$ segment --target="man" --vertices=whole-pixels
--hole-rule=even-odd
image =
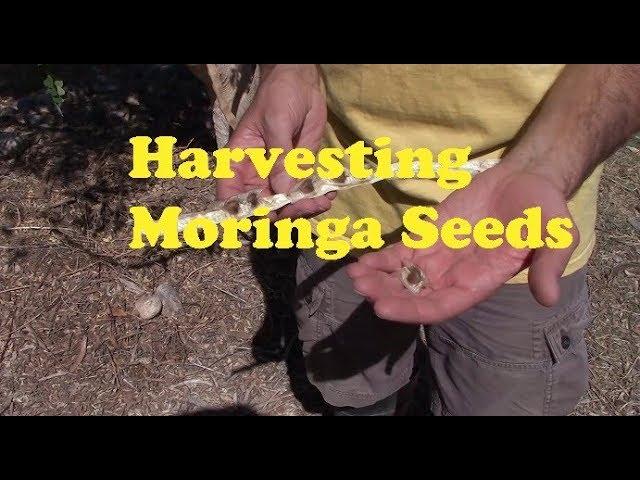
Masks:
[[[382,222],[387,248],[364,254],[354,251],[349,261],[323,262],[311,250],[301,252],[298,268],[299,297],[296,308],[309,377],[340,415],[391,415],[395,409],[397,392],[410,380],[418,324],[428,325],[428,349],[435,390],[432,408],[436,415],[526,414],[557,415],[570,413],[587,388],[587,355],[583,335],[589,320],[584,267],[593,249],[597,191],[602,161],[640,127],[640,65],[265,65],[258,93],[228,143],[232,147],[345,147],[361,139],[371,145],[376,137],[390,136],[396,149],[425,146],[436,152],[448,147],[472,147],[472,156],[502,157],[499,165],[475,177],[469,187],[450,193],[429,180],[392,180],[286,206],[277,217],[374,217]],[[491,250],[470,247],[454,251],[439,244],[427,250],[410,249],[398,242],[403,212],[411,206],[437,203],[438,223],[459,216],[472,222],[490,216],[506,224],[532,206],[541,206],[544,218],[572,216],[574,241],[570,249],[515,249],[506,244]],[[218,191],[221,199],[260,186],[268,193],[287,192],[295,183],[278,164],[268,179],[260,179],[249,161],[237,164],[235,179],[220,181]],[[404,260],[417,265],[427,274],[428,287],[416,296],[408,292],[397,277]]]

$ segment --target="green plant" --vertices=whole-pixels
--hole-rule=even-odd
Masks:
[[[63,81],[54,77],[46,68],[45,64],[38,64],[38,66],[44,69],[47,75],[43,83],[45,87],[48,94],[49,94],[56,109],[60,115],[63,115],[60,107],[64,101],[64,97],[66,93],[65,89],[63,87]]]

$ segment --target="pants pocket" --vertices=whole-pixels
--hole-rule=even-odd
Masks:
[[[546,400],[544,414],[554,416],[570,414],[581,398],[588,391],[588,358],[584,334],[591,321],[591,317],[586,298],[577,307],[552,323],[544,331],[545,340],[549,349],[552,362],[551,369],[550,386]]]
[[[430,359],[437,387],[438,396],[433,405],[434,413],[444,415],[478,416],[485,415],[539,415],[543,412],[549,384],[550,361],[546,360],[528,363],[520,363],[496,361],[485,357],[438,335],[431,335],[429,341]]]
[[[322,336],[322,324],[319,311],[325,299],[327,287],[325,283],[314,279],[314,271],[302,252],[298,258],[296,270],[296,289],[294,303],[294,308],[296,315],[299,332],[299,339],[303,344],[303,348],[309,347],[312,342],[317,342]]]
[[[434,401],[434,412],[445,415],[567,415],[573,410],[588,388],[588,361],[584,333],[590,322],[586,289],[572,305],[549,319],[536,324],[529,340],[541,347],[534,361],[517,362],[491,358],[461,343],[458,338],[439,334],[437,328],[430,330],[429,343],[430,359],[437,388],[438,396]],[[499,355],[500,350],[497,345],[508,337],[508,331],[504,331],[504,338],[493,338],[498,343],[490,349]]]

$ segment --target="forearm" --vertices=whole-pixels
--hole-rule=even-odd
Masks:
[[[307,82],[313,85],[316,85],[320,83],[320,74],[318,66],[314,64],[260,64],[261,76],[263,80],[275,72],[281,73],[292,74],[298,76]]]
[[[568,197],[575,191],[594,168],[605,159],[632,134],[640,129],[640,65],[571,65],[566,67],[543,101],[538,112],[534,116],[521,137],[505,157],[505,161],[547,177]]]

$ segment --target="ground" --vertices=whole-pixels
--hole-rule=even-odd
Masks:
[[[289,300],[292,295],[295,252],[208,249],[204,251],[129,250],[128,205],[147,205],[159,212],[164,206],[178,204],[191,211],[203,209],[213,201],[213,181],[140,181],[127,177],[131,162],[129,138],[136,135],[174,134],[183,148],[190,144],[212,150],[210,107],[203,88],[184,67],[176,65],[79,65],[51,67],[65,82],[64,118],[57,114],[42,91],[43,71],[32,64],[20,67],[0,66],[0,318],[0,415],[143,415],[305,415],[322,413],[324,405],[313,387],[306,381]],[[639,135],[608,160],[600,190],[597,247],[588,267],[593,323],[587,336],[591,367],[590,390],[574,412],[581,415],[640,415],[640,173]],[[142,321],[132,308],[140,289],[151,291],[164,280],[174,283],[185,306],[184,314]]]

